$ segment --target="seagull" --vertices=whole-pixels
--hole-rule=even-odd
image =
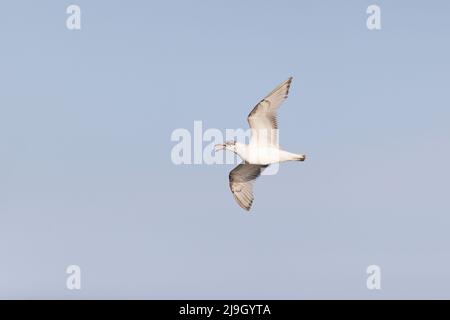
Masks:
[[[228,141],[223,144],[215,145],[215,151],[228,150],[237,154],[243,161],[229,173],[229,185],[235,199],[239,206],[248,211],[250,210],[254,199],[253,190],[253,183],[270,164],[278,163],[288,161],[305,161],[305,155],[287,152],[281,149],[278,143],[278,131],[277,112],[281,104],[287,98],[292,80],[292,76],[277,87],[256,105],[249,114],[247,118],[251,131],[251,138],[249,144],[245,144],[234,141]]]

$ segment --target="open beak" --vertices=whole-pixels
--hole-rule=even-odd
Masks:
[[[216,151],[217,151],[225,149],[225,146],[227,145],[223,144],[217,144],[217,146],[216,144],[214,148],[215,150]]]

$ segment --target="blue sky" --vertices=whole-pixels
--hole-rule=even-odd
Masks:
[[[0,62],[0,232],[0,298],[10,298],[449,298],[450,275],[449,232],[450,222],[448,192],[450,150],[449,63],[450,2],[444,1],[295,1],[80,1],[21,1],[5,1],[0,12],[1,57]],[[169,156],[174,144],[169,137],[175,128],[193,129],[194,120],[201,120],[206,128],[247,128],[246,115],[258,101],[288,76],[294,77],[290,95],[279,114],[280,142],[288,150],[308,154],[307,162],[282,164],[278,175],[263,177],[255,183],[255,201],[251,216],[243,212],[234,201],[228,187],[228,174],[233,165],[174,165]],[[69,32],[66,27],[66,6],[75,3],[82,8],[82,30]],[[372,3],[381,6],[382,30],[370,32],[366,27],[366,7]],[[65,269],[72,263],[82,268],[82,290],[67,291]],[[374,263],[382,269],[382,291],[367,290],[365,268]]]

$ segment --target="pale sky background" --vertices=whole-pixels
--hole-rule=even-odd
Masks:
[[[449,198],[450,164],[450,1],[236,1],[15,1],[2,1],[0,21],[0,298],[290,298],[450,298],[450,202]],[[228,174],[233,165],[173,165],[170,158],[172,131],[177,128],[193,129],[193,120],[202,120],[205,128],[247,128],[246,117],[251,108],[275,86],[292,74],[294,80],[289,99],[280,109],[280,141],[287,150],[307,153],[307,162],[284,164],[277,175],[259,179],[255,186],[256,197],[251,216],[237,206],[228,188]],[[376,2],[382,9],[382,31],[369,31],[366,27],[366,6]],[[382,269],[382,291],[369,291],[366,287],[366,266],[377,263]],[[82,31],[66,30],[66,7],[74,2],[82,9]],[[82,291],[66,290],[66,266],[76,264],[82,268]]]

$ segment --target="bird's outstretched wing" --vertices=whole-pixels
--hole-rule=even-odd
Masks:
[[[254,198],[253,194],[252,185],[254,181],[259,177],[262,172],[268,165],[262,165],[250,164],[244,161],[232,170],[229,175],[229,180],[230,188],[233,194],[235,199],[240,206],[247,211],[250,210]]]
[[[277,111],[283,101],[287,98],[292,80],[292,77],[291,77],[281,84],[257,104],[250,113],[247,118],[248,122],[250,126],[252,135],[250,143],[255,145],[264,146],[268,145],[273,146],[278,146],[278,137],[277,133],[278,129],[277,115]]]

